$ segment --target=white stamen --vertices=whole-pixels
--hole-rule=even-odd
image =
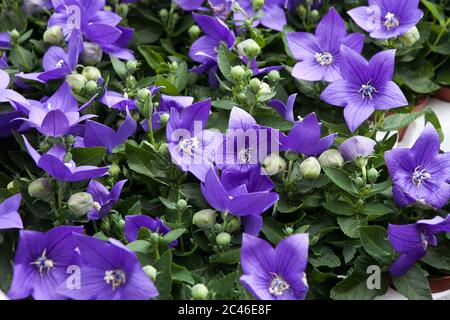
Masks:
[[[321,53],[317,52],[315,55],[316,62],[322,66],[324,66],[332,64],[334,62],[334,58],[332,54],[328,52],[325,52]]]
[[[111,284],[112,286],[112,290],[114,290],[122,285],[126,283],[126,276],[125,272],[119,269],[114,269],[116,270],[109,270],[105,271],[105,274],[104,279],[107,284]]]
[[[269,291],[272,295],[277,296],[281,296],[283,295],[285,291],[289,290],[290,287],[285,280],[275,273],[270,273],[273,277],[269,287]]]
[[[189,154],[191,156],[193,155],[193,151],[200,146],[200,142],[197,137],[192,137],[194,138],[186,139],[181,139],[179,143],[179,146],[181,150],[185,153]]]
[[[387,29],[390,30],[398,27],[400,23],[398,19],[394,13],[388,12],[385,16],[385,20],[384,24]]]

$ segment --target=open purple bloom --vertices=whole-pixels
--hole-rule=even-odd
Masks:
[[[217,71],[217,49],[221,42],[223,42],[230,48],[235,44],[235,36],[234,34],[223,21],[216,17],[212,17],[204,15],[193,14],[193,16],[199,26],[205,34],[196,40],[192,45],[189,51],[189,57],[195,61],[201,63],[201,65],[192,69],[193,72],[200,73],[208,72],[209,76],[209,81],[211,85],[217,85],[216,73]]]
[[[80,116],[79,110],[80,111],[91,103],[95,97],[91,98],[86,104],[79,108],[77,101],[73,96],[70,87],[67,82],[64,82],[62,86],[55,92],[53,96],[46,100],[39,102],[35,101],[31,101],[32,105],[28,115],[28,119],[24,118],[18,118],[24,121],[32,127],[37,129],[41,133],[47,136],[60,137],[72,132],[82,121],[97,116],[91,114]]]
[[[208,0],[209,5],[214,15],[220,19],[225,20],[231,12],[233,8],[234,2],[236,0]]]
[[[241,254],[241,263],[243,274],[240,279],[245,288],[258,300],[303,300],[308,292],[308,287],[305,270],[307,265],[308,256],[309,240],[308,234],[295,234],[284,239],[274,248],[267,242],[261,239],[251,235],[243,234]]]
[[[132,29],[128,28],[124,29],[118,26],[122,18],[112,11],[104,10],[105,4],[105,0],[62,0],[54,4],[55,11],[48,21],[48,27],[58,25],[62,27],[65,34],[69,33],[73,30],[80,30],[87,40],[100,46],[104,52],[113,54],[120,58],[122,54],[127,53],[127,58],[133,58],[132,52],[121,47],[131,39],[130,32],[132,36]]]
[[[234,20],[239,24],[243,24],[248,18],[253,19],[257,15],[252,27],[256,27],[260,24],[267,28],[272,29],[278,31],[282,31],[284,27],[287,23],[285,12],[284,10],[285,0],[276,0],[266,1],[262,7],[258,12],[254,13],[253,1],[249,0],[236,0],[245,12],[245,14],[240,11],[236,11],[234,16]]]
[[[340,56],[341,44],[354,49],[357,53],[361,53],[364,43],[364,35],[359,33],[347,34],[344,21],[335,9],[331,8],[317,26],[315,35],[304,32],[291,32],[286,35],[289,48],[295,58],[299,61],[294,67],[292,71],[292,75],[299,79],[310,81],[322,81],[332,82],[342,78],[340,72]]]
[[[199,180],[203,181],[208,170],[213,167],[214,152],[216,151],[218,143],[221,142],[222,136],[219,132],[204,129],[207,123],[209,117],[211,105],[211,100],[209,99],[194,104],[186,108],[179,112],[174,108],[171,109],[169,121],[166,128],[166,137],[169,149],[173,162],[177,164],[182,170],[190,172],[196,176]]]
[[[74,251],[77,245],[73,235],[76,233],[82,233],[83,227],[65,226],[61,226],[52,229],[44,233],[28,230],[21,230],[19,242],[15,258],[14,265],[13,279],[8,294],[9,298],[14,299],[24,299],[31,295],[35,300],[61,300],[66,298],[57,292],[58,287],[65,284],[68,277],[67,271],[67,267],[73,264]]]
[[[295,123],[294,115],[293,111],[297,94],[293,94],[288,97],[288,99],[286,103],[285,103],[279,100],[274,99],[269,102],[269,106],[273,107],[274,109],[288,121]]]
[[[259,168],[254,168],[246,172],[241,173],[237,172],[231,173],[225,171],[220,178],[214,168],[211,168],[206,175],[204,183],[202,183],[201,188],[204,197],[213,208],[222,212],[227,212],[240,217],[245,229],[246,233],[257,235],[262,227],[263,222],[261,214],[273,206],[275,202],[279,200],[279,195],[275,192],[270,191],[273,187],[269,181],[267,176],[262,175]]]
[[[395,201],[401,206],[406,206],[418,201],[437,209],[444,207],[450,198],[450,187],[448,183],[450,180],[450,153],[439,154],[440,148],[440,141],[438,133],[431,123],[428,123],[419,138],[411,149],[405,148],[398,148],[385,152],[385,158],[388,169],[393,182],[393,192]]]
[[[30,104],[27,99],[26,99],[21,95],[15,91],[7,88],[10,82],[10,78],[8,73],[3,70],[0,70],[0,103],[6,102],[10,103],[12,107],[16,110],[20,110],[26,112],[30,108]]]
[[[104,176],[109,171],[109,167],[81,166],[76,166],[75,162],[71,160],[67,162],[64,161],[67,151],[62,145],[58,144],[54,146],[46,153],[41,156],[29,143],[23,135],[24,142],[28,152],[35,162],[37,166],[47,172],[49,175],[58,180],[70,182],[80,181]]]
[[[6,199],[0,203],[0,229],[11,229],[13,228],[22,229],[23,225],[20,214],[18,212],[20,205],[22,197],[20,193]]]
[[[123,143],[131,136],[135,133],[137,126],[136,122],[127,109],[126,110],[127,116],[117,131],[116,131],[105,125],[98,122],[93,121],[89,120],[86,123],[84,133],[84,138],[78,137],[77,136],[76,147],[90,147],[101,146],[106,147],[107,152],[110,153],[112,152],[114,148]]]
[[[405,106],[409,104],[401,90],[392,80],[395,63],[395,50],[388,50],[378,53],[371,58],[369,62],[359,54],[348,47],[342,46],[341,51],[340,71],[343,79],[331,83],[321,94],[321,99],[332,105],[344,107],[344,116],[349,129],[353,132],[365,121],[370,117],[375,110],[385,110]]]
[[[153,232],[163,235],[168,233],[172,230],[158,217],[154,218],[144,215],[127,215],[125,218],[125,236],[128,242],[132,242],[138,240],[139,231],[141,228],[145,228]],[[175,240],[170,243],[170,247],[172,248],[178,245],[178,240]]]
[[[339,150],[342,155],[346,161],[356,160],[361,157],[367,157],[373,154],[376,143],[375,141],[369,138],[362,136],[355,136],[346,140],[340,145]]]
[[[112,91],[108,90],[105,86],[105,90],[104,94],[100,100],[100,102],[106,105],[110,108],[116,109],[124,111],[128,108],[130,110],[132,110],[136,109],[137,102],[136,99],[131,99],[126,92],[122,94],[114,91]]]
[[[11,40],[10,41],[10,36],[8,32],[3,32],[1,33],[0,34],[0,49],[6,49],[10,48]],[[0,69],[6,68],[8,67],[7,60],[7,56],[5,52],[4,52],[2,56],[0,58]]]
[[[356,24],[369,33],[372,38],[381,39],[387,39],[399,36],[407,32],[419,22],[423,16],[423,12],[419,8],[419,4],[420,0],[369,0],[368,2],[369,6],[362,6],[348,11],[348,13],[356,23]]]
[[[392,276],[397,277],[402,275],[408,271],[416,262],[424,257],[427,251],[428,245],[437,246],[437,239],[435,235],[440,232],[450,232],[450,214],[445,218],[438,216],[432,219],[426,220],[419,220],[417,223],[404,225],[397,225],[389,224],[388,231],[388,237],[391,244],[400,255],[398,259],[392,264],[389,270]]]
[[[217,150],[215,161],[220,170],[228,170],[244,172],[253,167],[259,167],[260,163],[270,154],[279,151],[282,134],[277,130],[271,128],[258,125],[253,117],[244,110],[234,106],[230,115],[227,132],[224,136]]]
[[[22,73],[17,75],[20,79],[37,81],[43,83],[45,83],[51,80],[61,79],[72,73],[72,72],[77,66],[79,55],[83,50],[82,34],[77,30],[73,30],[70,35],[67,52],[62,48],[58,46],[53,46],[48,49],[43,58],[43,72],[24,74]]]
[[[161,117],[164,115],[170,115],[171,108],[173,108],[180,112],[185,108],[193,104],[194,98],[187,96],[170,96],[161,94],[159,105],[157,109],[154,112],[151,119],[152,125],[153,130],[158,130],[161,126]],[[145,121],[141,124],[143,129],[147,132],[148,130],[148,123],[149,122]]]
[[[138,261],[135,253],[130,250],[117,240],[111,238],[108,242],[95,238],[82,235],[74,235],[80,254],[79,260],[81,269],[81,281],[79,289],[68,289],[61,286],[59,292],[70,298],[78,300],[150,300],[158,295],[158,291]]]
[[[120,197],[121,191],[123,187],[127,181],[126,179],[117,182],[112,188],[108,191],[105,186],[95,180],[91,180],[86,190],[87,193],[91,194],[93,199],[94,203],[93,209],[87,215],[90,220],[101,220],[110,212],[113,207],[118,201]]]
[[[337,134],[331,134],[321,139],[321,128],[322,124],[318,122],[318,120],[314,112],[313,112],[300,121],[298,121],[288,134],[285,145],[282,146],[283,150],[311,156],[319,155],[330,148],[334,141]]]

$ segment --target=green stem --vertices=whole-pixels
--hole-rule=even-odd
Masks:
[[[435,41],[429,49],[425,54],[424,57],[426,57],[434,51],[445,33],[448,31],[448,27],[450,24],[450,18],[448,18],[445,24],[442,28]]]

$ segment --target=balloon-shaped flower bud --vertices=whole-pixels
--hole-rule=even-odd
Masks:
[[[243,67],[238,65],[231,68],[231,75],[232,79],[238,82],[243,80],[245,76],[245,71]]]
[[[86,85],[87,81],[86,77],[80,74],[71,74],[67,76],[66,75],[66,80],[69,85],[74,92],[77,93],[81,92],[81,91],[84,87]]]
[[[353,161],[359,158],[366,158],[373,154],[376,143],[375,141],[369,138],[362,136],[355,136],[350,138],[343,142],[339,148],[339,150],[343,156],[346,161]]]
[[[418,29],[415,25],[414,27],[404,34],[399,38],[402,43],[407,47],[410,47],[414,45],[420,38],[421,37]]]
[[[81,62],[85,65],[94,65],[100,62],[102,58],[103,53],[102,49],[99,45],[89,42],[84,42],[83,45],[83,51],[80,56],[80,58]]]
[[[201,33],[201,29],[196,25],[194,25],[189,28],[188,33],[191,39],[193,40],[198,38]]]
[[[314,157],[310,157],[306,159],[300,164],[300,172],[303,178],[310,180],[314,180],[318,178],[320,176],[321,170],[321,166],[318,160]]]
[[[61,43],[64,39],[64,34],[61,26],[60,25],[56,25],[49,28],[44,32],[43,39],[46,43],[48,43],[52,45],[57,45]]]
[[[239,56],[246,56],[249,58],[253,58],[257,56],[261,53],[261,48],[258,44],[257,42],[252,39],[247,39],[238,44],[237,47],[238,52]]]
[[[216,244],[219,246],[224,247],[229,245],[231,241],[231,236],[229,233],[225,232],[220,232],[216,237]]]
[[[38,178],[30,183],[28,187],[28,192],[30,196],[39,199],[43,199],[45,198],[51,193],[52,189],[49,180],[46,178]]]
[[[151,280],[154,281],[156,280],[157,274],[158,272],[156,268],[150,265],[147,265],[143,267],[144,272],[148,275]]]
[[[285,160],[275,153],[268,155],[264,160],[263,159],[262,165],[266,174],[269,175],[273,175],[284,172],[286,168],[286,164]]]
[[[197,226],[199,228],[203,230],[207,230],[212,227],[216,223],[216,219],[217,215],[215,211],[210,209],[206,209],[195,213],[193,217],[193,224]]]
[[[77,217],[81,217],[84,216],[93,209],[94,205],[94,202],[92,197],[91,194],[84,192],[80,192],[74,194],[69,198],[68,203],[69,210]]]
[[[194,300],[204,300],[208,299],[209,291],[207,287],[203,284],[195,284],[191,289],[191,295]]]
[[[338,150],[334,149],[330,149],[323,152],[318,159],[321,166],[326,167],[332,167],[339,168],[343,166],[344,164],[344,159],[340,152]]]
[[[83,69],[82,75],[89,81],[92,81],[90,80],[97,82],[101,77],[101,72],[97,68],[92,66],[88,66]]]

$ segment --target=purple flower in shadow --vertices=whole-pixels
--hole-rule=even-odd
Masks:
[[[60,286],[58,292],[72,299],[81,300],[149,300],[156,297],[159,293],[155,286],[143,269],[138,260],[135,253],[130,250],[119,241],[110,238],[108,242],[96,238],[83,235],[74,235],[80,254],[78,260],[79,265],[81,269],[80,285],[80,289],[69,289],[64,285]]]
[[[330,148],[334,141],[337,134],[331,134],[321,139],[321,122],[320,124],[314,112],[313,112],[300,121],[298,121],[290,131],[282,147],[283,151],[289,151],[310,156],[318,155]]]
[[[11,229],[13,228],[22,229],[23,225],[21,217],[18,211],[21,201],[22,197],[20,193],[17,194],[6,199],[0,203],[0,229]]]
[[[341,45],[344,45],[354,50],[358,53],[361,53],[364,43],[364,35],[359,33],[347,34],[344,21],[335,9],[331,8],[318,25],[316,29],[315,35],[304,32],[291,32],[286,34],[288,45],[294,57],[299,61],[294,67],[292,71],[292,75],[299,79],[310,81],[322,81],[332,82],[342,78],[339,67],[341,58]]]
[[[127,215],[125,218],[125,236],[128,242],[132,242],[138,240],[139,231],[141,228],[145,228],[153,232],[163,235],[168,233],[172,230],[158,217],[154,218],[144,215]],[[178,240],[175,240],[170,243],[170,249],[178,245]]]
[[[92,210],[87,215],[90,220],[100,220],[104,218],[111,210],[114,206],[119,200],[122,189],[127,180],[126,179],[117,182],[112,188],[108,191],[105,186],[95,180],[91,180],[86,190],[87,193],[91,194],[94,201],[94,205]]]
[[[389,224],[388,231],[388,237],[391,244],[400,255],[398,259],[390,266],[389,271],[392,276],[397,277],[406,273],[416,262],[425,256],[429,244],[430,245],[436,247],[437,245],[437,239],[435,234],[442,232],[450,232],[450,214],[445,218],[438,216],[432,219],[426,220],[420,220],[416,223],[412,224],[400,225]]]
[[[408,102],[398,85],[392,81],[395,64],[395,50],[388,50],[378,53],[371,58],[369,62],[362,56],[348,47],[341,46],[341,60],[339,64],[342,78],[330,84],[321,94],[321,99],[332,105],[344,107],[344,116],[349,129],[353,132],[365,121],[370,117],[375,110],[387,110],[392,108],[396,108],[408,105]]]
[[[19,241],[14,262],[13,279],[7,296],[12,299],[24,299],[31,295],[35,300],[62,300],[67,298],[56,291],[61,284],[65,285],[68,277],[67,270],[68,266],[73,265],[74,250],[76,249],[77,245],[73,234],[83,232],[83,227],[67,226],[61,226],[52,229],[45,233],[29,230],[21,230]]]
[[[272,29],[278,31],[282,31],[287,22],[284,8],[285,0],[276,0],[266,1],[262,7],[258,12],[254,13],[253,1],[249,0],[237,0],[240,6],[244,11],[244,12],[237,10],[234,15],[234,19],[237,25],[242,25],[246,20],[250,19],[254,19],[253,27],[256,27],[260,24],[267,28]]]
[[[222,212],[226,212],[240,217],[246,233],[257,235],[262,227],[263,222],[261,214],[273,206],[275,202],[279,200],[279,195],[275,192],[270,192],[273,188],[273,184],[267,176],[261,174],[260,168],[254,168],[244,173],[224,171],[220,178],[214,168],[211,168],[206,175],[205,181],[201,184],[201,189],[204,197],[213,208]]]
[[[295,234],[284,239],[274,248],[267,242],[261,239],[251,235],[243,234],[241,253],[241,263],[243,274],[240,279],[244,287],[258,300],[304,300],[308,290],[308,286],[305,272],[308,258],[309,239],[308,234]]]
[[[23,135],[24,142],[28,152],[33,159],[37,166],[47,172],[51,176],[57,180],[72,182],[80,181],[103,176],[109,171],[109,167],[81,166],[76,166],[75,162],[71,160],[67,162],[64,161],[67,151],[62,145],[58,144],[54,146],[46,153],[41,156],[29,143],[27,139]]]
[[[405,148],[396,148],[385,152],[385,159],[393,184],[393,193],[395,201],[401,206],[406,206],[416,202],[421,202],[438,210],[448,204],[450,197],[450,187],[448,183],[450,180],[450,153],[440,154],[440,141],[438,133],[431,123],[428,123],[424,130],[411,149]]]
[[[272,100],[269,102],[269,106],[273,107],[274,109],[288,121],[295,123],[294,115],[293,111],[297,94],[293,94],[288,97],[288,99],[286,103],[285,103],[280,100]]]

